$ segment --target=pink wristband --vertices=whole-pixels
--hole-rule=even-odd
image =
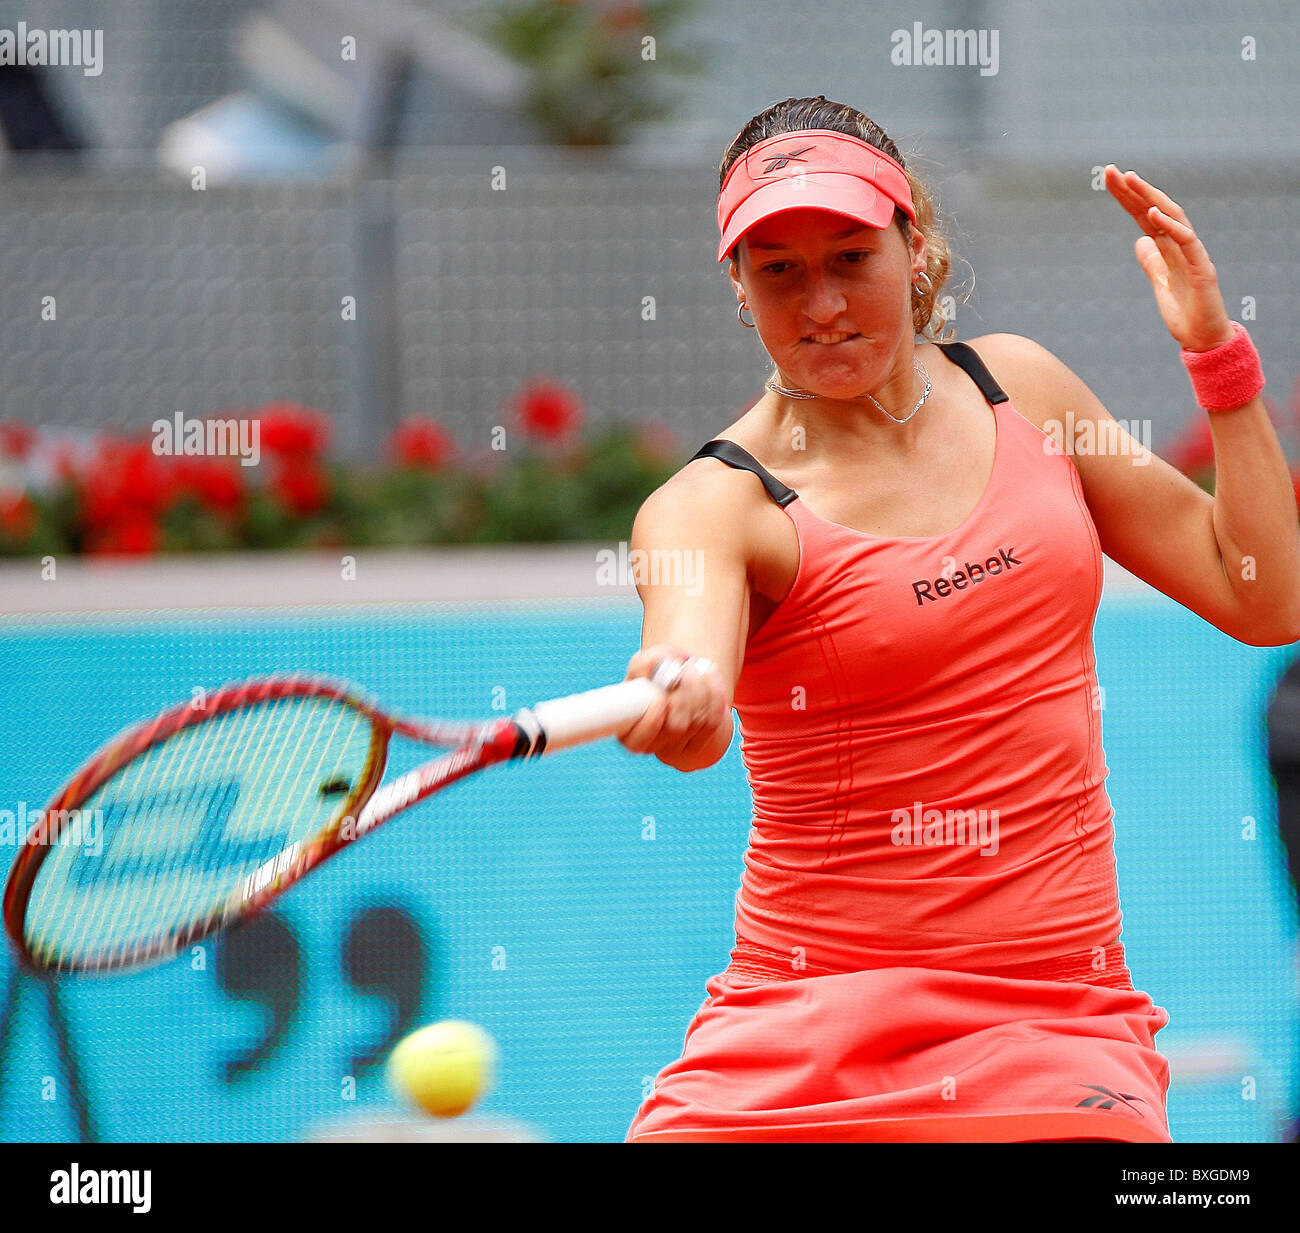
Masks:
[[[1181,349],[1180,355],[1190,377],[1198,406],[1208,411],[1230,410],[1248,403],[1261,392],[1265,384],[1258,353],[1244,326],[1234,320],[1231,325],[1234,336],[1231,341],[1208,351],[1198,352]]]

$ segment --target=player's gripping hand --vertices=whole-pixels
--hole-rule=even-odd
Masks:
[[[638,722],[618,737],[622,745],[633,753],[652,753],[665,764],[684,771],[701,769],[717,762],[730,745],[734,729],[727,686],[718,667],[709,660],[692,656],[680,648],[656,644],[637,653],[630,659],[625,679],[652,677],[663,664],[659,679],[670,681],[664,696],[654,702]]]

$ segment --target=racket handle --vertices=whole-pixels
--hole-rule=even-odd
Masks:
[[[633,724],[664,692],[663,686],[648,678],[634,678],[608,686],[539,703],[515,716],[515,721],[529,733],[535,726],[541,730],[528,757],[548,753],[617,734]]]

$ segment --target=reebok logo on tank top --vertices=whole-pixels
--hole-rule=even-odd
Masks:
[[[1014,554],[1014,547],[1006,548],[998,547],[998,554],[981,563],[963,563],[963,569],[946,572],[943,576],[932,580],[922,579],[911,583],[918,607],[927,601],[935,602],[1006,572],[1022,563]]]

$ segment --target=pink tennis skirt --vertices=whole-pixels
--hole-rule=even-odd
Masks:
[[[627,1142],[752,1141],[966,1142],[1089,1139],[1136,1142],[1170,1142],[1165,1106],[1170,1066],[1154,1046],[1154,1035],[1169,1022],[1167,1012],[1133,987],[1119,944],[1107,948],[1103,963],[1092,951],[983,973],[904,967],[790,977],[786,960],[741,943],[729,968],[706,984],[708,997],[689,1025],[682,1056],[662,1071],[628,1131]]]

